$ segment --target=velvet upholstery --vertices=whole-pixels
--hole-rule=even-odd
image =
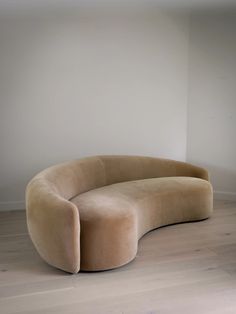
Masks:
[[[110,269],[123,265],[130,261],[136,256],[138,241],[145,233],[160,226],[181,222],[193,221],[208,218],[212,211],[212,188],[209,182],[208,173],[205,169],[182,162],[157,158],[133,156],[96,156],[68,162],[51,167],[43,171],[34,177],[27,186],[26,197],[27,221],[29,232],[32,240],[41,257],[50,264],[67,272],[76,273],[81,269],[90,271]]]

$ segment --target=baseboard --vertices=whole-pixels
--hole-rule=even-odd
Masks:
[[[232,192],[220,191],[214,191],[214,198],[218,200],[223,200],[236,201],[236,193]]]
[[[25,209],[25,202],[23,201],[10,201],[6,202],[0,202],[0,211],[4,211],[19,210]]]

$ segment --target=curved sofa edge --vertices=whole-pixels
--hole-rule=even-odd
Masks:
[[[40,256],[50,265],[70,273],[77,273],[80,269],[80,223],[78,210],[74,204],[54,194],[49,190],[42,188],[38,182],[33,179],[27,186],[26,193],[26,211],[28,232],[33,243]]]

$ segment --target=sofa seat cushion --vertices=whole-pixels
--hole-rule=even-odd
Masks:
[[[209,182],[198,178],[188,177],[163,177],[123,182],[110,185],[95,189],[81,194],[69,200],[77,206],[80,218],[81,230],[81,241],[80,245],[81,255],[81,270],[101,270],[121,266],[136,257],[138,241],[145,233],[158,227],[175,223],[200,220],[209,217],[212,206],[208,206],[212,199],[212,188]]]

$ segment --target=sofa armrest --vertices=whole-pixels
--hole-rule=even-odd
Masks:
[[[77,273],[80,268],[80,226],[78,210],[74,204],[58,195],[52,186],[39,179],[35,179],[28,184],[26,192],[26,201],[27,221],[29,233],[32,240],[40,255],[44,259],[50,264],[56,267],[71,273]]]
[[[191,176],[196,177],[204,180],[209,181],[209,171],[204,168],[188,163],[184,162],[186,163],[183,163],[186,170],[188,171],[190,177]]]

